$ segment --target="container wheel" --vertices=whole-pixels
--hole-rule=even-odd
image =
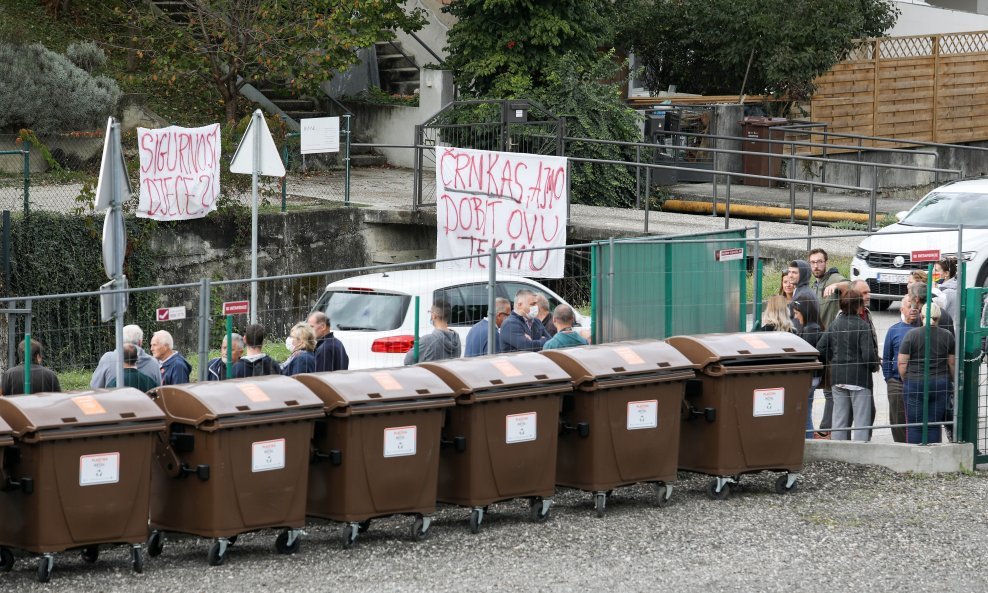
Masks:
[[[0,547],[0,572],[7,572],[11,571],[15,563],[15,558],[11,550],[5,547]]]
[[[99,555],[99,550],[98,546],[89,546],[91,547],[86,547],[81,550],[80,553],[81,558],[87,563],[91,564],[97,562]]]
[[[671,500],[672,490],[674,489],[670,485],[663,483],[654,483],[653,488],[655,489],[657,500],[657,505],[660,507],[664,507],[668,505]]]
[[[602,492],[599,492],[594,495],[595,510],[598,518],[603,518],[605,513],[607,494]]]
[[[343,545],[345,549],[349,549],[353,547],[357,540],[359,531],[359,524],[355,523],[349,523],[344,529],[344,538]]]
[[[715,500],[726,500],[730,494],[730,483],[724,483],[719,493],[716,489],[718,483],[717,479],[713,479],[707,483],[707,494],[710,499]]]
[[[210,566],[219,566],[223,564],[225,560],[225,550],[221,551],[221,542],[215,540],[210,547],[208,553],[208,561]]]
[[[549,505],[545,505],[542,497],[535,497],[530,500],[530,514],[531,520],[538,523],[542,523],[547,521],[549,517],[549,511],[551,507]]]
[[[794,481],[791,486],[787,487],[788,479],[788,475],[784,474],[777,478],[775,485],[775,491],[779,494],[785,494],[790,493],[796,490],[798,483]]]
[[[163,532],[154,529],[151,533],[147,541],[147,552],[150,557],[157,557],[162,553],[164,545]]]
[[[372,519],[368,519],[358,523],[358,532],[361,534],[365,533],[369,530],[371,523]]]
[[[481,526],[483,518],[483,510],[481,509],[475,508],[471,510],[469,520],[469,526],[471,533],[475,534],[479,533]]]
[[[237,542],[238,536],[239,535],[233,535],[228,538],[228,546],[232,546],[233,545]]]
[[[143,573],[144,569],[144,557],[142,549],[140,545],[136,545],[132,547],[132,569],[134,573],[139,574]]]
[[[411,527],[411,532],[412,538],[416,541],[422,541],[427,538],[429,526],[428,528],[423,517],[417,516],[414,520]]]
[[[52,555],[46,554],[39,559],[37,571],[37,578],[39,582],[46,583],[50,581],[54,566],[54,559]]]
[[[289,542],[290,530],[285,529],[278,535],[275,541],[275,548],[278,553],[286,555],[293,554],[298,551],[302,538],[297,535],[289,546]]]

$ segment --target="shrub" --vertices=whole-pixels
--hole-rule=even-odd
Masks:
[[[99,128],[114,111],[121,95],[119,87],[115,81],[105,76],[94,77],[64,56],[51,51],[39,44],[15,45],[0,43],[0,63],[5,65],[0,70],[0,130],[31,129],[38,133],[61,132]]]
[[[70,44],[66,50],[66,57],[75,65],[85,71],[91,73],[101,70],[106,66],[107,60],[106,56],[102,49],[93,42],[88,41]]]

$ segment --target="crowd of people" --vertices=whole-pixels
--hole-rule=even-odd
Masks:
[[[946,258],[934,265],[935,277],[929,280],[925,271],[915,270],[910,275],[906,295],[900,302],[900,321],[889,329],[880,351],[875,327],[869,307],[870,287],[864,280],[850,281],[828,264],[828,255],[824,249],[812,249],[805,260],[793,260],[782,274],[778,294],[768,298],[759,331],[779,331],[796,333],[819,351],[823,369],[814,376],[809,390],[806,429],[807,438],[864,441],[871,440],[876,410],[874,399],[874,374],[880,371],[886,383],[891,431],[895,442],[922,443],[924,407],[929,423],[944,423],[952,420],[953,392],[952,379],[955,362],[954,326],[949,311],[955,310],[957,299],[957,260]],[[815,392],[821,388],[825,401],[823,416],[815,429],[812,415]],[[928,428],[927,442],[941,442],[941,424],[934,424]],[[928,405],[924,403],[924,360],[929,351]],[[935,282],[929,289],[934,298],[927,308],[928,281]],[[927,315],[929,319],[929,339],[926,332]],[[952,428],[943,425],[949,436]]]

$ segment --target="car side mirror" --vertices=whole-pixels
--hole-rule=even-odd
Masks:
[[[905,218],[908,213],[908,211],[900,211],[895,214],[897,221],[901,221]]]

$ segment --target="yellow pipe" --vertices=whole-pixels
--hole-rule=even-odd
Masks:
[[[731,204],[731,216],[781,219],[790,217],[790,208],[739,204]],[[670,199],[663,202],[662,211],[685,213],[710,214],[712,210],[711,202],[679,200]],[[814,222],[828,222],[851,221],[868,224],[868,214],[819,210],[814,209],[813,218]],[[803,208],[796,208],[795,217],[800,220],[806,221],[809,216],[808,210]],[[725,204],[722,200],[717,202],[717,213],[723,216],[725,209]]]

